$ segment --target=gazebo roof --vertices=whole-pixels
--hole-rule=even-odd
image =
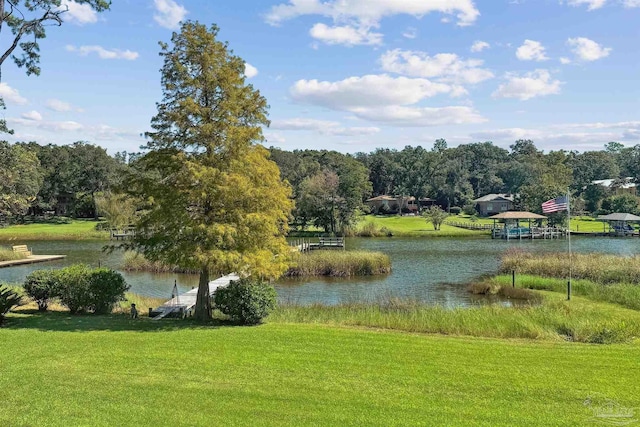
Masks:
[[[612,213],[612,214],[601,216],[598,217],[599,220],[610,221],[640,221],[640,217],[629,213]]]
[[[546,217],[535,213],[523,211],[508,211],[489,217],[489,219],[517,219],[515,220],[524,219],[545,219]]]

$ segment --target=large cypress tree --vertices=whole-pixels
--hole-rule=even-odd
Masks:
[[[130,181],[129,190],[147,201],[132,246],[149,259],[200,270],[200,277],[195,316],[202,321],[211,317],[208,283],[210,276],[234,272],[269,278],[279,276],[287,267],[289,249],[285,239],[292,205],[290,188],[281,180],[278,166],[268,158],[268,151],[258,143],[263,140],[262,127],[268,125],[266,101],[254,87],[245,81],[243,60],[230,51],[227,44],[216,40],[218,29],[215,25],[208,28],[196,22],[186,22],[172,37],[171,45],[161,43],[163,100],[157,104],[158,112],[151,122],[153,131],[148,133],[147,152],[139,162],[140,170]]]

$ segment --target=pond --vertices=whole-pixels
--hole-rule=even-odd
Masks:
[[[385,252],[391,257],[393,271],[390,275],[372,277],[295,279],[279,280],[275,285],[280,301],[302,304],[318,303],[331,304],[361,301],[373,301],[391,297],[408,298],[450,306],[463,306],[473,304],[478,298],[466,292],[465,285],[479,276],[493,273],[498,269],[500,255],[509,248],[516,247],[537,252],[567,252],[567,240],[503,241],[483,237],[476,238],[347,238],[347,249],[359,249]],[[67,258],[60,261],[0,269],[0,282],[20,283],[28,273],[36,269],[60,267],[79,262],[96,266],[100,265],[117,269],[121,268],[123,253],[104,254],[101,249],[106,243],[102,241],[36,241],[29,244],[35,254],[65,254]],[[177,274],[133,273],[123,272],[132,292],[155,297],[169,297],[175,280],[182,292],[198,285],[198,276]],[[571,242],[574,252],[598,252],[628,255],[640,254],[640,239],[574,237]]]

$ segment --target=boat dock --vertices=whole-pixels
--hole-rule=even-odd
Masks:
[[[31,255],[26,258],[17,260],[1,261],[0,264],[0,268],[3,268],[22,265],[45,262],[58,260],[66,258],[66,255]]]
[[[310,240],[301,239],[303,240],[297,240],[291,243],[291,245],[296,251],[303,252],[307,252],[312,250],[333,249],[345,249],[345,237],[319,237],[317,242],[313,242]]]
[[[187,292],[177,295],[157,308],[153,309],[149,308],[149,317],[154,320],[158,320],[167,317],[188,317],[193,315],[196,303],[198,288],[193,288]],[[239,276],[235,274],[230,274],[209,282],[209,296],[211,297],[218,288],[226,286],[232,281],[239,280]]]
[[[538,239],[554,239],[566,237],[567,231],[564,229],[553,227],[516,227],[514,228],[496,228],[492,230],[492,238],[495,239],[499,238],[507,240]]]

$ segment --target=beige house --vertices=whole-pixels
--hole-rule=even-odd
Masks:
[[[394,196],[383,195],[371,198],[365,201],[365,204],[375,213],[383,212],[396,213],[400,210],[401,206],[405,209],[407,209],[411,212],[418,212],[418,205],[415,197],[411,196]]]
[[[514,207],[514,199],[513,195],[505,194],[488,194],[473,201],[477,210],[481,216],[485,216],[494,215],[512,210]]]

